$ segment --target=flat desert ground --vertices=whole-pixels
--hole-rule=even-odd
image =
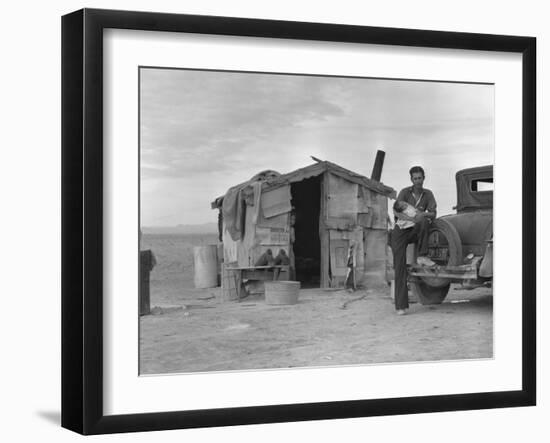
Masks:
[[[151,315],[140,316],[140,374],[154,374],[304,367],[325,367],[337,365],[357,365],[383,363],[493,358],[493,297],[491,288],[464,290],[455,284],[442,304],[430,306],[412,303],[407,315],[397,317],[387,285],[361,289],[353,293],[315,288],[300,290],[298,304],[280,306],[266,305],[263,295],[251,295],[238,302],[222,301],[221,288],[193,289],[192,255],[180,252],[190,247],[189,239],[161,238],[148,237],[143,242],[155,251],[158,263],[151,275]],[[191,243],[200,244],[213,239],[196,237]]]

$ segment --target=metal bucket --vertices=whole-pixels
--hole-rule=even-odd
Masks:
[[[265,289],[265,302],[269,305],[292,305],[298,303],[298,296],[300,288],[300,282],[296,281],[264,281]]]
[[[217,269],[218,265],[217,254],[217,245],[208,245],[206,246],[200,246],[194,247],[194,282],[196,288],[210,288],[218,286],[218,273]]]

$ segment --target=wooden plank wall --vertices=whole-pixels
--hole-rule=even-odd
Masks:
[[[387,241],[388,235],[386,229],[364,229],[364,244],[365,258],[363,276],[361,283],[368,287],[383,284],[386,280],[386,261],[388,260],[387,251]]]
[[[331,257],[331,240],[343,242],[341,240],[353,241],[356,245],[356,266],[358,283],[368,286],[384,282],[387,256],[387,220],[388,214],[387,197],[357,184],[348,182],[343,178],[327,172],[321,176],[321,193],[319,231],[321,246],[321,266],[320,285],[323,289],[331,287],[330,265]],[[245,234],[242,241],[234,242],[224,228],[223,234],[224,250],[224,262],[238,261],[239,266],[252,266],[264,251],[271,248],[275,256],[282,247],[289,254],[290,243],[285,238],[290,229],[289,213],[267,219],[260,217],[257,225],[252,224],[253,207],[247,207],[245,219]],[[278,231],[282,229],[281,237],[271,242],[271,230]]]
[[[347,259],[350,245],[354,245],[354,260],[356,272],[356,281],[360,281],[363,276],[365,254],[364,253],[364,243],[363,239],[364,231],[362,227],[356,227],[355,229],[342,231],[329,229],[330,253],[331,279],[331,287],[342,287],[347,273]]]
[[[284,213],[270,218],[266,218],[260,213],[256,224],[253,223],[254,213],[254,207],[246,204],[244,237],[238,241],[233,240],[223,225],[223,238],[224,262],[237,262],[239,266],[252,266],[267,249],[271,249],[275,257],[280,249],[284,249],[287,254],[289,254],[290,242],[290,220],[289,213]]]
[[[328,220],[334,219],[347,221],[350,227],[356,225],[357,221],[358,203],[358,185],[328,172],[328,180],[329,184],[328,188],[327,207]]]
[[[329,269],[330,263],[330,254],[329,233],[327,225],[328,215],[329,177],[328,179],[329,173],[324,173],[321,178],[321,205],[319,225],[321,248],[321,261],[320,259],[321,269],[320,284],[321,288],[330,288],[330,283]]]
[[[364,187],[359,187],[358,224],[366,228],[379,229],[387,230],[387,223],[388,211],[387,202],[388,200],[386,196],[379,194]]]
[[[322,194],[322,205],[325,204],[325,218],[322,217],[323,227],[319,227],[328,239],[322,240],[322,251],[327,251],[326,261],[321,260],[322,264],[322,287],[337,287],[341,285],[342,269],[336,269],[333,276],[329,274],[329,269],[333,269],[336,261],[340,262],[342,257],[336,256],[337,249],[340,253],[344,242],[348,247],[351,243],[355,244],[355,254],[356,276],[358,283],[365,285],[377,285],[385,281],[387,234],[388,201],[386,196],[327,172],[324,176],[325,180]]]

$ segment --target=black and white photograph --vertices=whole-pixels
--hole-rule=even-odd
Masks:
[[[74,442],[92,434],[93,441],[267,443],[310,441],[437,443],[549,441],[550,384],[543,381],[550,368],[548,305],[549,234],[544,227],[549,215],[550,155],[542,155],[550,116],[550,88],[543,86],[550,73],[550,29],[543,2],[463,1],[453,7],[434,0],[378,2],[340,2],[223,0],[78,2],[6,2],[3,27],[3,79],[2,260],[2,442]]]
[[[495,142],[495,84],[487,83],[312,75],[289,72],[254,72],[175,68],[168,66],[139,66],[139,83],[139,255],[139,375],[148,375],[412,363],[494,358],[493,301],[493,173]]]

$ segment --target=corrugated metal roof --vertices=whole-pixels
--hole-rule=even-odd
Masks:
[[[311,165],[264,181],[263,188],[268,189],[302,181],[309,178],[321,175],[327,171],[379,193],[387,196],[391,198],[396,198],[396,191],[392,188],[382,183],[351,171],[328,161],[320,161]],[[213,201],[211,205],[214,208],[220,207],[223,201],[224,196],[220,196]],[[250,181],[236,185],[239,187],[243,187],[252,182]]]

